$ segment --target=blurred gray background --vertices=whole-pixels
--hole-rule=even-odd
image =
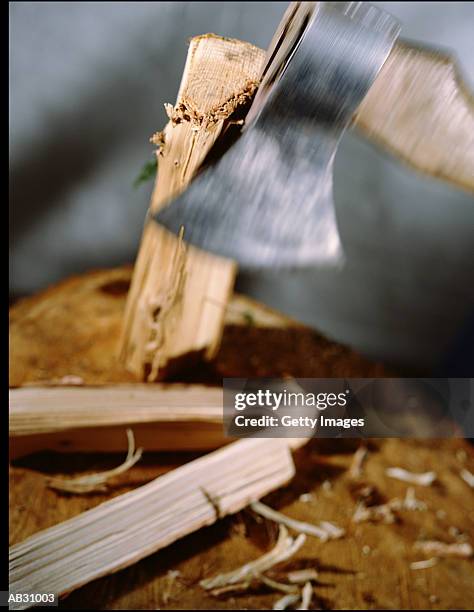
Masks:
[[[287,4],[274,2],[12,2],[10,8],[10,292],[15,297],[28,294],[75,272],[134,261],[151,190],[151,182],[134,190],[133,181],[152,151],[148,137],[166,123],[163,102],[174,102],[185,58],[188,37],[207,32],[240,38],[266,48]],[[336,166],[337,215],[349,263],[343,270],[316,270],[306,274],[248,275],[239,278],[237,287],[369,355],[421,366],[439,363],[470,312],[474,311],[474,202],[471,195],[415,175],[354,135],[346,136],[339,151]],[[463,75],[472,89],[474,81],[474,4],[457,2],[376,3],[398,17],[403,23],[402,36],[454,50]]]

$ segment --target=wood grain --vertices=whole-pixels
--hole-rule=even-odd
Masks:
[[[474,192],[474,103],[472,95],[464,83],[453,58],[438,51],[432,51],[406,43],[397,43],[353,119],[355,124],[362,134],[419,171],[438,178]]]
[[[103,427],[109,425],[119,425],[130,426],[136,423],[204,421],[220,422],[222,419],[223,389],[196,385],[161,385],[130,384],[98,387],[76,386],[26,387],[9,390],[9,435],[14,437],[39,433],[48,433],[84,427]]]
[[[147,451],[166,451],[213,450],[231,441],[224,434],[222,421],[223,405],[223,396],[221,388],[196,385],[153,385],[131,384],[108,386],[66,386],[57,384],[49,387],[28,386],[9,390],[9,448],[11,460],[37,451],[50,450],[61,452],[126,452],[128,447],[126,427],[132,428],[137,445]]]
[[[186,353],[201,352],[207,358],[211,358],[217,350],[222,333],[225,308],[232,292],[236,268],[233,262],[184,245],[183,241],[153,222],[146,222],[127,303],[120,346],[121,361],[141,379],[151,381],[160,377],[168,362]],[[250,44],[211,35],[204,35],[191,39],[188,55],[176,104],[167,108],[170,121],[162,132],[153,139],[159,147],[157,154],[158,172],[149,212],[155,212],[185,188],[216,141],[225,131],[237,110],[248,103],[256,88],[258,76],[264,53]]]

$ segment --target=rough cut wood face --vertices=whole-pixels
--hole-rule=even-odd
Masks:
[[[169,361],[187,353],[202,352],[207,359],[215,354],[221,337],[225,308],[232,292],[236,268],[234,263],[184,245],[182,240],[153,223],[147,223],[143,234],[127,304],[121,342],[121,358],[126,367],[143,379],[155,381]],[[213,145],[226,129],[236,112],[249,103],[257,85],[264,52],[250,44],[206,34],[191,40],[187,60],[175,106],[168,105],[167,110],[170,120],[164,131],[152,138],[158,146],[158,173],[150,208],[153,213],[185,188]]]

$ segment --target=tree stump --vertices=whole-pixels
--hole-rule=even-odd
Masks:
[[[312,604],[329,609],[471,609],[474,601],[474,569],[471,559],[443,558],[427,569],[412,569],[411,563],[426,558],[413,548],[417,540],[472,541],[474,534],[474,493],[458,474],[463,467],[474,473],[474,458],[471,446],[462,440],[426,441],[389,439],[368,442],[369,453],[358,480],[351,477],[349,470],[357,444],[351,440],[315,440],[296,453],[297,476],[288,486],[273,493],[264,501],[289,516],[312,523],[327,520],[347,530],[344,538],[324,543],[311,537],[283,569],[315,568],[319,573]],[[10,385],[44,384],[71,376],[88,384],[135,382],[135,378],[118,363],[116,350],[132,268],[119,268],[80,275],[14,305],[11,310]],[[274,523],[259,523],[246,511],[199,531],[128,568],[84,586],[60,602],[60,607],[75,609],[271,609],[279,595],[268,590],[213,596],[198,586],[201,579],[232,569],[257,557],[272,546],[276,532]],[[196,358],[179,375],[168,371],[168,380],[219,385],[223,376],[246,376],[369,377],[389,375],[391,371],[291,320],[244,297],[233,296],[226,311],[223,341],[214,361],[207,363]],[[73,497],[46,487],[44,475],[64,476],[83,471],[100,471],[117,465],[124,457],[115,455],[76,454],[64,455],[43,452],[15,461],[10,468],[10,540],[12,544],[126,491],[132,489],[195,457],[196,453],[147,453],[139,463],[115,480],[108,492]],[[416,487],[416,497],[428,507],[423,511],[401,510],[394,524],[351,522],[358,501],[370,492],[373,504],[405,496],[408,484],[386,477],[385,468],[399,465],[414,472],[436,471],[437,483],[429,487]]]

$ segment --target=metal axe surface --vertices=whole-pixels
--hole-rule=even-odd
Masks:
[[[271,43],[259,88],[239,138],[218,160],[208,166],[194,178],[188,189],[155,215],[155,220],[172,232],[178,233],[183,225],[185,241],[209,251],[234,259],[244,268],[267,267],[296,267],[341,264],[344,260],[333,200],[333,165],[338,143],[391,51],[399,32],[399,24],[391,15],[365,2],[336,3],[328,2],[303,2],[290,5]]]

